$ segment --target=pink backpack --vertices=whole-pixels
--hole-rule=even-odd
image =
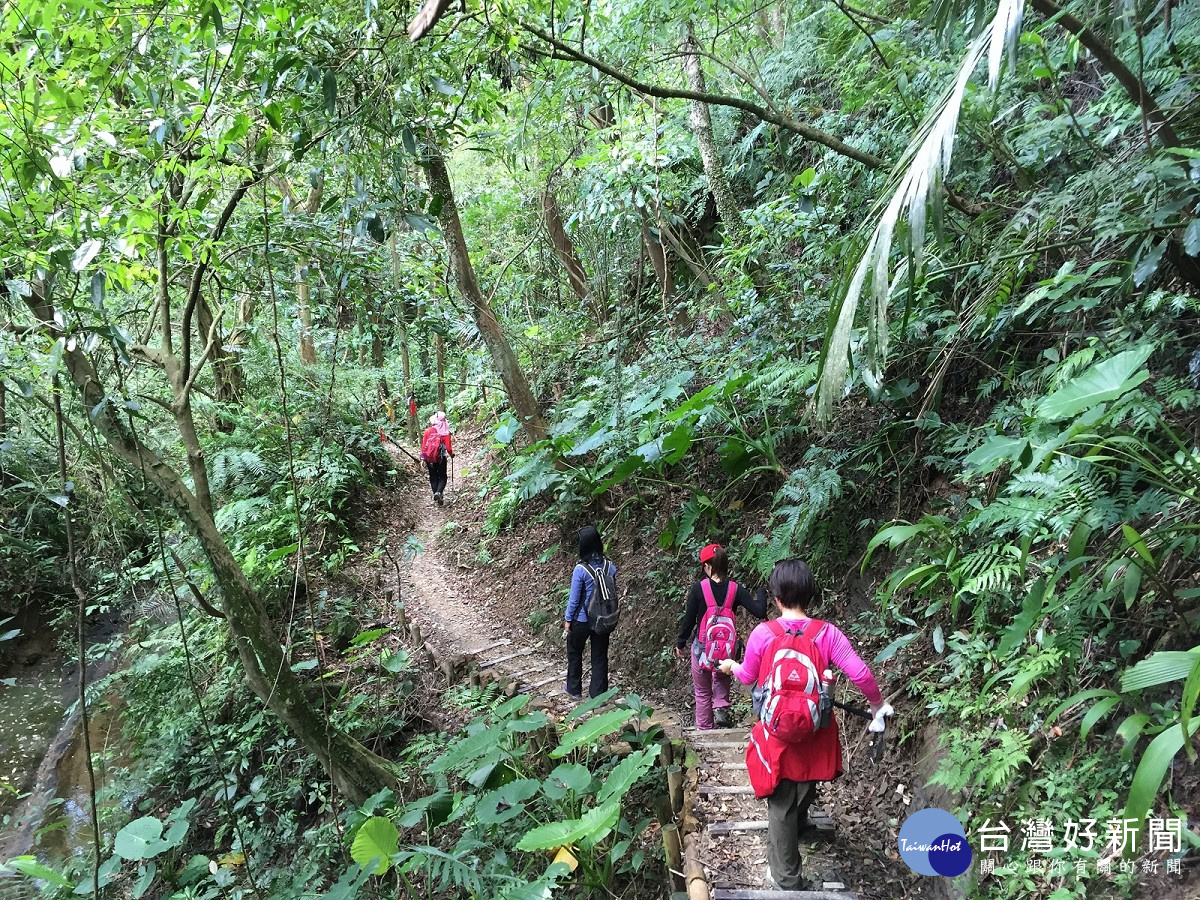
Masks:
[[[438,462],[442,455],[444,455],[444,445],[440,436],[434,427],[430,427],[424,435],[420,451],[421,460],[427,463],[433,463]]]
[[[811,737],[820,727],[820,676],[825,666],[822,652],[815,642],[826,623],[812,619],[801,632],[789,629],[776,619],[767,623],[773,635],[762,657],[758,682],[763,690],[759,715],[767,731],[782,741],[796,743]]]
[[[701,651],[698,662],[700,669],[707,671],[713,671],[721,661],[732,657],[737,643],[736,623],[733,610],[737,589],[737,583],[729,581],[724,604],[718,608],[712,590],[712,582],[706,578],[701,580],[701,588],[706,605],[706,609],[701,619],[698,635]]]

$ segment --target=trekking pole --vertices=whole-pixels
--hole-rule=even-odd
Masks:
[[[868,756],[873,763],[877,763],[882,759],[885,747],[884,740],[886,725],[886,718],[894,713],[890,704],[884,702],[868,726],[868,731],[873,735]]]
[[[399,450],[415,462],[419,463],[419,460],[389,437],[386,434],[382,428],[380,428],[379,433],[382,442],[390,444],[394,447]]]

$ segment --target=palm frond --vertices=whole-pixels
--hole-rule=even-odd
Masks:
[[[828,421],[846,382],[849,368],[851,328],[869,275],[871,287],[871,307],[868,314],[868,349],[864,380],[872,388],[879,387],[887,354],[887,309],[891,286],[889,271],[891,250],[901,216],[906,214],[914,277],[919,274],[923,260],[926,217],[931,198],[938,201],[946,175],[949,171],[960,113],[968,83],[981,60],[987,55],[990,92],[996,91],[1005,55],[1013,56],[1024,13],[1024,0],[1000,0],[998,10],[989,24],[971,41],[953,82],[919,128],[897,167],[898,182],[872,233],[861,258],[840,301],[831,310],[831,322],[823,349],[816,408],[821,421]]]

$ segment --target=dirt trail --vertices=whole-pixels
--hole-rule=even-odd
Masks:
[[[563,716],[575,706],[563,692],[566,659],[563,642],[532,637],[519,623],[504,617],[495,591],[466,588],[474,563],[449,541],[440,548],[439,538],[458,526],[455,513],[471,518],[485,464],[466,433],[454,436],[457,449],[455,480],[442,507],[435,506],[424,471],[388,497],[383,511],[391,520],[410,519],[420,551],[401,567],[397,595],[402,599],[407,620],[420,626],[422,637],[440,658],[459,656],[465,669],[502,676],[552,715]],[[691,726],[691,712],[672,711],[655,702],[655,719],[673,739],[686,741],[694,753],[686,801],[699,825],[699,849],[713,899],[747,896],[746,889],[762,889],[765,870],[765,804],[750,793],[742,752],[749,729],[697,732]],[[827,785],[811,814],[814,843],[804,849],[806,877],[825,883],[825,892],[774,892],[772,897],[814,900],[819,897],[866,898],[896,896],[882,878],[872,878],[862,849],[834,840],[834,822],[820,809],[830,789]],[[411,471],[413,463],[396,450],[388,448],[399,464]],[[619,686],[622,673],[613,669],[610,681]],[[844,884],[850,893],[833,893]],[[499,576],[495,588],[505,589]],[[874,889],[864,882],[880,882]]]

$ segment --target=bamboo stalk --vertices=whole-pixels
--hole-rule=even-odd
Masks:
[[[671,765],[667,770],[668,789],[673,811],[677,814],[682,810],[683,804],[683,785],[684,781],[682,768],[677,765]]]
[[[688,900],[710,900],[709,886],[702,866],[699,861],[698,844],[696,835],[688,835],[685,846],[683,868]]]
[[[677,825],[672,824],[662,826],[661,830],[663,841],[665,857],[669,872],[669,876],[673,891],[679,891],[685,889],[686,885],[682,874],[683,864],[681,841]]]

